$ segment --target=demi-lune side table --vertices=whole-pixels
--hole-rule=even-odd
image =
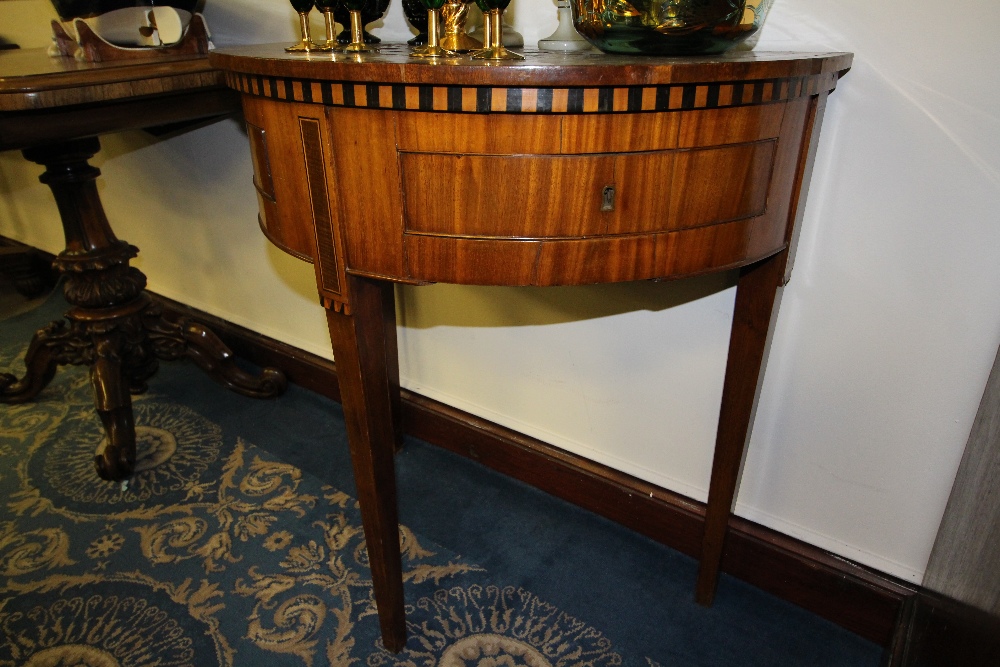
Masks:
[[[71,57],[48,55],[45,49],[0,50],[0,150],[20,149],[26,159],[46,167],[39,179],[52,189],[64,230],[67,247],[55,259],[55,268],[65,277],[64,294],[71,307],[64,319],[44,327],[33,337],[25,359],[26,374],[21,378],[0,373],[0,403],[30,402],[51,380],[60,364],[89,365],[96,409],[105,429],[107,444],[95,458],[97,473],[106,480],[125,481],[132,475],[135,459],[135,428],[130,394],[142,392],[160,361],[188,357],[220,383],[248,396],[270,397],[285,388],[285,375],[273,368],[254,376],[240,369],[226,346],[207,327],[187,318],[168,320],[145,292],[146,277],[129,263],[139,249],[115,237],[102,206],[95,181],[101,172],[87,162],[100,150],[99,135],[133,129],[174,127],[180,123],[226,115],[239,110],[238,96],[225,86],[221,72],[211,68],[205,55],[160,55],[102,62],[80,62]]]
[[[712,600],[780,291],[787,280],[827,97],[853,62],[851,54],[748,53],[702,58],[664,58],[528,52],[526,61],[515,64],[454,59],[430,63],[410,59],[404,46],[387,46],[377,55],[286,55],[279,45],[227,48],[209,56],[213,65],[225,71],[228,84],[242,94],[263,232],[281,249],[314,263],[318,290],[328,316],[384,643],[396,652],[406,643],[393,455],[399,436],[399,391],[393,284],[562,285],[679,278],[727,270],[739,271],[737,291],[695,598],[708,605]]]

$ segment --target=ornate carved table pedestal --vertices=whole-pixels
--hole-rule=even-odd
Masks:
[[[85,64],[68,57],[50,57],[41,49],[0,51],[0,150],[21,149],[26,158],[46,167],[40,178],[53,192],[65,232],[66,247],[54,264],[65,277],[65,296],[72,307],[64,321],[55,322],[35,334],[26,357],[27,374],[21,379],[0,373],[0,403],[19,403],[31,400],[51,381],[59,364],[89,364],[97,411],[107,432],[107,446],[94,460],[100,477],[121,481],[131,475],[135,458],[135,433],[130,394],[141,392],[157,368],[158,359],[190,358],[219,381],[242,394],[264,397],[280,393],[286,384],[282,373],[268,368],[257,378],[237,368],[230,352],[206,327],[189,320],[167,321],[144,291],[146,277],[128,262],[137,255],[137,248],[116,238],[107,220],[94,181],[101,172],[87,163],[100,147],[98,134],[158,126],[228,114],[238,108],[237,98],[223,85],[221,73],[211,69],[205,56],[179,56]]]
[[[211,61],[243,95],[264,233],[281,248],[315,262],[318,289],[328,314],[384,641],[394,651],[406,643],[393,462],[398,432],[399,396],[392,283],[442,282],[481,285],[560,285],[675,278],[738,269],[739,278],[708,504],[696,598],[706,605],[712,601],[779,293],[789,274],[795,237],[827,97],[852,62],[851,54],[744,54],[706,58],[671,59],[529,53],[525,62],[493,66],[466,60],[448,66],[413,63],[401,48],[364,59],[286,57],[278,47],[250,47],[213,53]]]

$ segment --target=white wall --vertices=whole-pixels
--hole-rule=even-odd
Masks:
[[[945,10],[930,0],[864,1],[777,0],[758,49],[854,50],[856,65],[830,100],[792,282],[785,294],[737,509],[738,514],[910,581],[920,580],[1000,337],[1000,128],[993,26],[1000,22],[1000,4],[992,0],[953,0]],[[695,498],[706,497],[733,297],[725,276],[672,284],[645,283],[575,288],[515,289],[439,286],[400,289],[401,370],[405,386]],[[258,232],[246,138],[231,119],[160,142],[135,132],[103,139],[101,195],[117,233],[143,249],[138,262],[154,290],[311,351],[329,356],[323,312],[316,304],[312,268],[272,249]],[[10,152],[0,157],[0,233],[58,252],[62,245],[55,209],[36,177],[40,170]],[[296,34],[293,11],[277,0],[208,0],[205,12],[217,45],[292,40]],[[553,0],[515,0],[512,21],[530,45],[556,26]],[[410,36],[397,0],[375,31],[390,42]],[[40,0],[0,1],[0,31],[8,30],[4,12],[30,6],[42,24],[52,10]]]

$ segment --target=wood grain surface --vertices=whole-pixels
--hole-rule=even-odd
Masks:
[[[158,95],[204,87],[221,86],[224,81],[223,74],[212,66],[204,55],[164,56],[124,61],[89,63],[81,62],[69,57],[47,55],[46,49],[15,49],[0,51],[0,111],[12,111],[91,103],[150,95]]]
[[[230,114],[239,109],[239,99],[225,84],[224,75],[211,67],[206,56],[165,56],[114,62],[84,63],[68,57],[47,55],[46,49],[0,50],[0,150],[22,149],[45,142],[62,141],[120,131],[145,128]]]
[[[596,87],[601,86],[641,86],[709,82],[734,82],[837,74],[850,68],[853,55],[846,53],[797,53],[739,52],[707,57],[666,57],[611,55],[593,52],[562,54],[524,49],[526,61],[497,63],[463,58],[424,62],[411,58],[405,45],[383,45],[379,52],[358,58],[352,55],[314,54],[303,55],[284,53],[282,43],[220,49],[210,54],[210,63],[222,70],[256,75],[286,77],[314,82],[339,81],[389,84],[400,83],[475,86],[526,86],[537,88],[552,86]]]
[[[278,215],[291,237],[342,238],[342,252],[329,243],[318,245],[320,265],[335,260],[345,273],[347,289],[331,298],[325,291],[326,271],[318,271],[318,285],[328,308],[335,355],[348,359],[350,381],[341,388],[348,420],[380,424],[377,436],[354,432],[350,437],[369,541],[386,548],[396,510],[377,488],[391,486],[394,474],[386,443],[399,436],[399,393],[394,341],[386,330],[389,281],[500,285],[563,285],[670,278],[741,268],[710,491],[706,510],[696,600],[709,605],[714,596],[781,289],[786,281],[825,101],[851,63],[851,54],[743,54],[702,59],[626,58],[594,54],[572,55],[532,54],[522,63],[490,67],[464,60],[432,65],[410,61],[407,49],[391,45],[373,57],[293,56],[267,46],[216,52],[210,59],[225,70],[228,84],[242,93],[252,132],[286,138],[256,157],[257,183],[306,168],[312,213],[305,217],[294,196],[273,198]],[[391,549],[372,555],[378,606],[388,646],[401,643],[402,586]],[[298,146],[286,125],[317,117],[321,109],[326,120],[307,120],[316,130]],[[327,202],[315,185],[320,154],[326,154]]]

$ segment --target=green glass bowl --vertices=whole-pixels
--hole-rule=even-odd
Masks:
[[[604,52],[624,54],[674,55],[719,54],[741,43],[747,43],[761,28],[773,0],[572,0],[573,19],[577,31],[589,42]]]

